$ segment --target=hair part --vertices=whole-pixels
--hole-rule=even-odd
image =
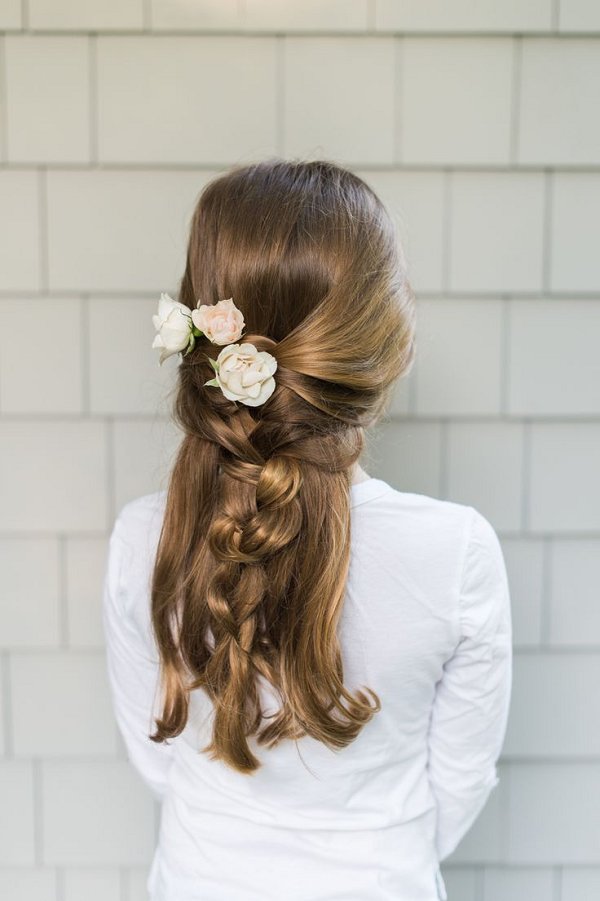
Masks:
[[[352,468],[364,448],[364,429],[385,414],[395,381],[413,365],[415,308],[395,224],[372,189],[359,177],[329,161],[290,161],[277,158],[233,168],[209,182],[200,194],[191,222],[186,264],[178,299],[191,308],[231,296],[246,320],[245,340],[277,357],[276,390],[262,406],[251,407],[231,401],[204,383],[213,374],[208,360],[219,351],[203,336],[180,364],[173,414],[184,435],[171,471],[152,581],[152,621],[161,663],[162,711],[151,739],[160,743],[181,733],[187,723],[189,691],[203,687],[215,705],[211,741],[203,750],[242,773],[254,773],[261,764],[249,741],[271,747],[285,739],[297,740],[306,734],[336,750],[348,745],[382,705],[372,689],[350,693],[344,686],[343,662],[337,634],[349,567],[351,524],[350,489]],[[261,687],[266,680],[280,699],[280,708],[269,718],[262,713]]]

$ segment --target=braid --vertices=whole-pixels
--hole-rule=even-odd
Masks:
[[[265,617],[263,608],[268,592],[267,562],[293,543],[302,526],[303,516],[299,495],[302,484],[302,464],[289,452],[273,453],[265,460],[255,446],[260,443],[260,427],[245,410],[239,410],[235,418],[238,439],[241,430],[255,435],[255,441],[250,437],[236,447],[237,456],[225,455],[221,466],[219,512],[214,518],[207,537],[207,543],[217,563],[207,593],[207,601],[215,643],[214,651],[206,667],[205,681],[215,705],[214,735],[219,737],[221,746],[237,748],[236,761],[240,765],[239,749],[243,749],[244,766],[251,770],[260,764],[248,747],[247,734],[253,731],[262,718],[256,675],[260,674],[273,684],[277,682],[273,647],[264,629]],[[216,746],[214,740],[205,749],[215,756]]]

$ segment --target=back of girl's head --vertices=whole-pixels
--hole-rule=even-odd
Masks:
[[[365,427],[376,422],[387,408],[397,378],[410,370],[415,353],[415,308],[395,225],[377,195],[361,178],[331,162],[274,159],[232,169],[214,179],[202,190],[191,223],[187,260],[178,299],[190,309],[230,297],[245,319],[244,340],[276,357],[275,390],[263,404],[251,408],[204,384],[214,374],[210,362],[219,350],[203,335],[182,359],[173,414],[185,434],[171,472],[152,584],[152,617],[161,660],[163,711],[152,739],[159,742],[179,734],[187,722],[189,690],[203,688],[215,703],[211,742],[203,749],[241,772],[252,773],[261,764],[250,743],[270,745],[307,734],[335,749],[349,744],[381,705],[375,692],[349,694],[343,683],[343,662],[336,631],[343,603],[350,556],[350,487],[353,466],[363,450]],[[269,723],[261,711],[261,687],[266,680],[277,693],[281,705]]]

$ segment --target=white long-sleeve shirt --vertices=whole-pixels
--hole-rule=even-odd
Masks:
[[[511,613],[507,575],[499,540],[488,520],[471,506],[397,490],[381,479],[371,478],[351,485],[352,527],[350,568],[339,632],[347,688],[372,687],[380,696],[382,708],[349,746],[335,752],[309,737],[268,750],[250,741],[263,766],[253,776],[242,775],[199,751],[210,739],[212,703],[200,689],[192,693],[186,729],[167,745],[149,741],[158,709],[158,655],[151,631],[149,582],[166,499],[165,490],[137,498],[122,506],[111,533],[104,588],[103,610],[108,670],[116,718],[132,764],[162,804],[159,836],[147,884],[152,901],[388,901],[434,901],[448,897],[438,864],[453,851],[476,819],[498,779],[496,766],[505,736],[512,682]],[[266,713],[277,703],[265,682],[260,687]]]

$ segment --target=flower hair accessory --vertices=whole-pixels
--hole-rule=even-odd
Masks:
[[[151,318],[157,333],[151,347],[161,349],[159,361],[160,366],[167,357],[177,353],[188,354],[195,346],[196,337],[203,335],[212,343],[224,346],[215,360],[208,358],[215,373],[214,378],[205,382],[205,386],[219,387],[227,398],[251,406],[261,405],[270,397],[276,387],[273,375],[277,368],[277,359],[266,351],[260,351],[251,343],[236,343],[242,336],[245,323],[242,313],[235,305],[232,298],[221,300],[214,305],[198,304],[194,310],[162,293],[159,301],[158,313]]]

